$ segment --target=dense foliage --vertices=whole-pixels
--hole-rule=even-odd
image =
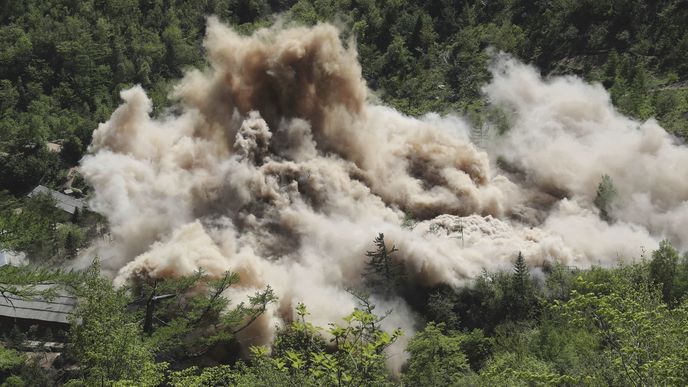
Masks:
[[[0,0],[0,249],[25,252],[32,262],[47,265],[68,261],[94,237],[105,237],[103,220],[91,212],[69,216],[55,208],[51,197],[24,195],[39,184],[88,194],[88,188],[75,170],[99,122],[105,121],[119,102],[119,90],[140,83],[153,99],[157,114],[171,107],[166,95],[187,67],[204,67],[202,47],[206,16],[213,14],[245,33],[266,25],[278,17],[295,24],[334,20],[344,26],[343,39],[354,38],[367,82],[381,100],[413,116],[431,111],[463,113],[478,124],[485,120],[500,121],[499,112],[488,109],[479,87],[489,80],[490,53],[500,49],[537,66],[546,74],[575,74],[604,85],[620,112],[642,119],[653,117],[678,138],[688,139],[688,5],[681,1],[457,1],[410,2],[405,0],[49,0]],[[158,281],[142,278],[134,287],[117,289],[99,274],[98,265],[83,275],[45,269],[0,267],[0,296],[9,293],[26,297],[50,297],[53,293],[34,287],[41,282],[59,283],[81,297],[62,360],[47,371],[22,351],[23,334],[5,333],[0,350],[0,382],[2,386],[69,384],[80,385],[272,386],[277,385],[685,385],[688,381],[688,259],[666,242],[635,265],[581,270],[554,264],[534,278],[519,251],[514,252],[514,270],[482,274],[470,287],[455,289],[446,287],[403,289],[404,272],[395,259],[396,247],[386,245],[382,233],[364,259],[368,264],[364,289],[355,289],[361,303],[347,318],[319,328],[308,321],[308,305],[294,305],[295,320],[280,329],[273,349],[253,348],[251,358],[240,360],[236,335],[258,318],[276,299],[269,288],[233,308],[222,292],[238,283],[235,273],[212,279],[202,272],[175,280]],[[362,294],[405,298],[426,325],[407,341],[408,360],[399,374],[391,374],[385,364],[403,332],[381,329],[385,316]],[[613,222],[616,190],[610,177],[602,175],[595,202],[605,221]]]
[[[276,300],[269,289],[251,298],[249,304],[228,309],[229,301],[220,294],[238,278],[232,272],[217,280],[200,273],[179,279],[142,283],[141,288],[116,288],[100,275],[97,263],[84,274],[5,267],[0,272],[6,291],[29,298],[51,294],[32,292],[31,284],[47,280],[69,287],[81,299],[70,330],[61,369],[46,372],[13,349],[0,347],[0,374],[16,385],[38,385],[56,382],[72,385],[148,385],[201,386],[336,385],[341,386],[420,385],[681,385],[688,381],[688,353],[684,344],[688,338],[688,254],[680,255],[667,241],[657,250],[639,263],[608,269],[596,267],[585,271],[553,264],[539,277],[532,277],[521,253],[515,255],[513,272],[483,273],[474,286],[460,289],[419,289],[425,301],[414,304],[428,325],[411,337],[406,347],[409,357],[400,374],[390,374],[385,362],[401,354],[399,348],[387,351],[405,332],[381,329],[386,313],[380,314],[361,291],[379,292],[379,288],[366,286],[354,293],[361,303],[350,315],[326,328],[312,325],[306,305],[296,305],[294,321],[279,330],[273,349],[254,347],[247,364],[234,357],[204,356],[211,351],[236,345],[235,336]],[[21,348],[22,339],[7,337],[4,344]]]

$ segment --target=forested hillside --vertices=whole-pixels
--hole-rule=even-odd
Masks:
[[[1,320],[0,386],[89,385],[254,386],[299,385],[373,386],[526,385],[685,385],[688,381],[688,251],[684,227],[688,190],[683,172],[688,129],[688,2],[603,1],[205,0],[0,0],[0,253],[19,258],[27,266],[0,265],[0,294],[7,300],[51,299],[66,292],[80,300],[63,331],[23,325],[12,319]],[[60,195],[28,195],[39,184],[89,205],[66,212]],[[591,172],[582,169],[586,155],[566,156],[563,152],[590,150]],[[548,154],[523,154],[568,141]],[[559,162],[575,166],[561,171]]]

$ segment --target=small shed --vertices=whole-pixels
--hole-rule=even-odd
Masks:
[[[25,327],[36,326],[43,329],[49,328],[54,331],[67,330],[69,326],[69,318],[75,310],[77,303],[77,298],[61,290],[56,290],[55,296],[50,298],[37,297],[23,298],[13,294],[6,293],[0,296],[0,325],[6,329],[13,326]],[[39,291],[53,288],[57,285],[51,284],[40,284],[34,288]]]
[[[51,189],[42,185],[39,185],[32,190],[27,196],[31,197],[42,194],[46,195],[50,195],[55,201],[57,207],[69,213],[70,214],[74,214],[76,210],[82,211],[86,206],[86,202],[82,199],[78,199],[70,196]]]

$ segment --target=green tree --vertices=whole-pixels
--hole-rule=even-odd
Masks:
[[[509,309],[509,314],[513,320],[522,320],[534,315],[537,302],[535,294],[535,290],[532,283],[528,267],[520,251],[514,264],[514,271],[511,277],[511,285],[508,294],[505,295],[505,300]]]
[[[83,146],[80,139],[76,136],[70,136],[64,143],[61,150],[60,155],[65,162],[69,165],[76,165],[81,158],[84,151]]]
[[[44,262],[56,255],[59,245],[57,224],[65,218],[61,210],[56,209],[54,199],[48,195],[35,195],[30,198],[22,199],[16,203],[0,210],[0,248],[25,252],[30,260],[36,262]]]
[[[74,232],[70,231],[66,234],[64,244],[65,249],[67,252],[68,257],[72,258],[76,256],[77,250],[77,243],[78,243],[75,235]]]
[[[663,240],[660,244],[659,249],[652,252],[652,259],[649,264],[650,276],[653,283],[661,288],[663,299],[667,304],[672,304],[678,298],[674,288],[678,266],[679,256],[677,251],[673,247],[668,240]]]
[[[505,351],[494,356],[487,364],[478,377],[470,377],[462,382],[466,385],[498,385],[521,386],[540,386],[563,385],[578,385],[582,383],[582,380],[565,375],[561,375],[556,371],[552,365],[532,355],[528,354],[521,356],[516,353]]]
[[[438,323],[443,323],[449,329],[460,329],[460,317],[454,309],[457,302],[457,297],[453,290],[449,289],[442,289],[430,295],[427,304],[427,308],[426,315],[429,320]]]
[[[365,255],[369,258],[367,265],[365,276],[365,281],[368,287],[374,291],[388,297],[394,294],[398,294],[399,288],[403,285],[404,277],[404,273],[402,265],[393,258],[393,254],[399,250],[393,245],[389,250],[385,243],[384,234],[380,233],[374,240],[376,250],[372,251],[367,251]]]
[[[278,332],[277,337],[273,345],[272,351],[272,355],[277,358],[286,356],[288,352],[305,353],[318,352],[322,352],[326,350],[326,344],[321,335],[320,329],[316,327],[305,318],[309,313],[304,304],[299,303],[296,308],[297,318],[290,324]],[[307,357],[307,362],[311,359]],[[306,364],[307,368],[311,364]]]
[[[142,338],[139,325],[126,310],[129,300],[124,289],[115,290],[110,281],[100,276],[100,264],[96,261],[88,271],[83,285],[78,287],[79,305],[71,319],[71,327],[69,335],[69,353],[78,363],[78,378],[68,384],[74,386],[110,385],[114,383],[147,386],[155,386],[163,381],[163,372],[168,364],[155,362],[153,350]]]
[[[23,364],[25,360],[23,356],[18,353],[17,351],[0,346],[0,376],[8,377],[11,373],[17,369]]]
[[[302,342],[292,346],[288,344],[294,341],[282,341],[280,350],[269,356],[267,348],[261,347],[252,347],[251,367],[240,363],[234,367],[226,366],[211,367],[200,370],[196,366],[171,373],[169,383],[174,386],[197,386],[220,385],[263,386],[269,385],[342,386],[380,386],[393,385],[385,367],[385,350],[397,339],[401,332],[397,330],[390,334],[380,328],[379,323],[384,317],[375,316],[372,312],[375,307],[362,297],[360,306],[344,319],[344,325],[332,323],[327,331],[331,337],[332,349],[327,349],[320,346],[316,335],[323,328],[315,327],[306,320],[308,313],[304,305],[299,303],[296,311],[299,318],[293,323],[292,329],[284,330],[279,334],[293,335],[295,331],[299,332],[299,337],[314,340],[314,345]]]
[[[600,212],[600,218],[608,222],[612,222],[612,208],[614,200],[618,194],[610,176],[605,174],[602,177],[601,181],[598,186],[594,203]]]
[[[370,303],[366,297],[359,298],[361,306],[344,318],[344,325],[334,323],[327,329],[336,352],[330,353],[323,351],[303,352],[287,351],[283,357],[272,359],[277,368],[301,377],[313,384],[322,385],[352,386],[357,385],[372,385],[381,386],[391,384],[385,366],[385,350],[402,334],[400,330],[396,330],[390,334],[381,329],[380,323],[386,316],[379,317],[373,313],[375,306]]]
[[[247,302],[242,302],[230,309],[228,299],[223,295],[228,288],[238,283],[239,278],[237,273],[227,272],[215,279],[202,270],[198,270],[193,275],[170,279],[155,279],[137,284],[139,297],[133,304],[141,322],[141,329],[148,337],[147,341],[159,358],[181,361],[200,357],[213,348],[216,344],[229,342],[235,334],[246,328],[256,320],[276,298],[270,286],[250,297]]]
[[[555,310],[559,311],[572,325],[588,330],[596,336],[603,345],[600,351],[602,356],[598,366],[588,370],[589,375],[600,383],[616,385],[682,385],[688,382],[688,354],[683,344],[688,338],[688,330],[685,325],[688,320],[688,306],[685,302],[674,309],[669,309],[662,301],[661,294],[651,285],[645,268],[639,264],[615,270],[609,281],[601,283],[586,282],[581,276],[578,280],[581,291],[573,290],[570,301],[555,304]]]
[[[526,263],[524,257],[520,251],[514,264],[514,273],[512,278],[514,290],[524,295],[530,285],[530,277],[529,270]]]
[[[416,334],[410,341],[407,348],[410,356],[403,378],[405,384],[416,386],[444,386],[457,385],[462,378],[471,371],[466,355],[462,350],[462,338],[458,332],[443,333],[445,326],[429,323],[424,329]]]
[[[57,295],[58,286],[52,287],[44,287],[39,285],[48,283],[71,287],[80,281],[80,274],[73,272],[66,272],[62,270],[57,270],[41,266],[25,265],[27,266],[2,265],[0,268],[0,296],[5,297],[14,296],[22,299],[43,298],[49,299]]]
[[[688,252],[685,252],[682,257],[678,264],[673,287],[674,293],[677,299],[681,299],[685,298],[688,293]]]
[[[6,189],[17,196],[26,194],[38,184],[49,184],[56,181],[59,177],[60,169],[60,161],[58,155],[48,151],[42,142],[34,147],[22,147],[18,150],[13,146],[10,153],[4,155],[0,153],[0,164],[4,166],[0,170],[0,189]]]

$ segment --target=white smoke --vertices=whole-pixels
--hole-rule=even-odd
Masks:
[[[623,253],[627,260],[636,255],[627,250],[601,247],[607,244],[616,245],[627,244],[636,249],[642,247],[655,248],[657,239],[668,238],[680,248],[688,248],[688,235],[685,231],[688,224],[688,149],[682,146],[653,120],[640,123],[623,116],[614,109],[608,93],[598,84],[588,84],[576,77],[559,77],[543,80],[533,68],[506,57],[501,57],[493,68],[494,80],[483,89],[490,100],[512,112],[514,122],[507,135],[499,139],[493,150],[513,162],[526,172],[527,185],[534,185],[537,190],[555,192],[564,197],[575,200],[578,204],[562,203],[546,222],[551,229],[573,243],[582,251],[596,254],[591,259],[603,262],[610,252]],[[614,206],[613,217],[619,221],[612,226],[604,225],[591,213],[598,183],[605,173],[611,177],[619,194]]]
[[[270,284],[280,299],[251,330],[249,343],[270,343],[279,324],[291,318],[296,303],[307,304],[314,324],[323,326],[339,319],[357,304],[347,288],[361,286],[366,253],[378,232],[400,249],[395,258],[405,266],[409,280],[421,285],[463,286],[482,271],[509,267],[519,250],[533,267],[555,261],[583,267],[637,258],[641,248],[652,249],[665,236],[684,248],[688,239],[683,231],[688,224],[688,153],[652,120],[641,125],[616,113],[604,89],[569,76],[543,80],[533,68],[502,56],[496,63],[493,82],[484,88],[489,100],[512,113],[513,127],[487,149],[514,164],[522,173],[508,177],[491,167],[490,156],[469,142],[470,127],[462,118],[429,115],[417,120],[370,101],[353,46],[344,47],[334,26],[264,29],[244,38],[211,17],[205,42],[211,68],[189,72],[174,90],[183,110],[179,115],[151,118],[152,103],[140,86],[121,92],[124,103],[94,133],[90,153],[82,162],[82,172],[95,189],[91,207],[109,219],[113,242],[97,249],[119,284],[132,279],[184,276],[201,267],[215,276],[229,270],[240,273],[241,283],[227,293],[236,302]],[[612,225],[600,220],[592,201],[601,175],[610,174],[620,193]],[[394,309],[388,321],[412,335],[416,320],[401,299],[375,299],[381,310]],[[419,222],[413,227],[404,227],[407,216]],[[398,368],[404,356],[394,358]]]

